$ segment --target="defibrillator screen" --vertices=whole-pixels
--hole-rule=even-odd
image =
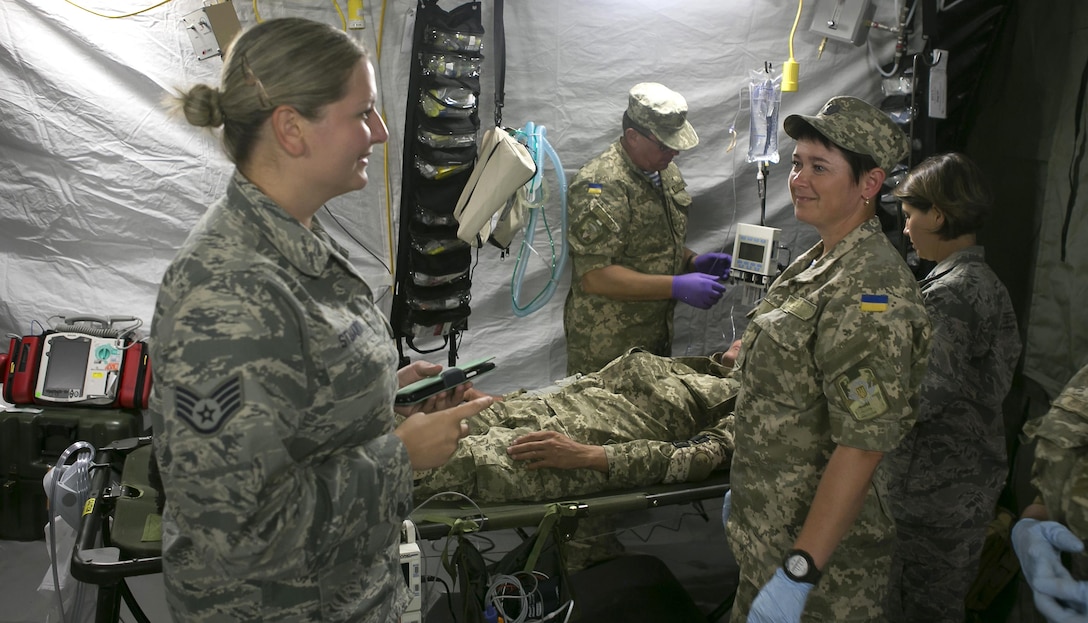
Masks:
[[[80,396],[83,392],[91,344],[90,338],[58,338],[50,341],[51,346],[47,354],[48,360],[43,388],[43,393],[49,395],[62,391],[66,394],[68,390],[78,390]]]
[[[747,243],[742,241],[739,245],[739,259],[760,263],[762,263],[764,258],[764,246],[755,244]]]

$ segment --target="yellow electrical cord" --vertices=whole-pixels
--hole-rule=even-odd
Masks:
[[[795,92],[798,88],[798,80],[799,68],[798,64],[794,58],[794,53],[793,42],[798,23],[802,12],[803,0],[799,0],[797,13],[789,37],[789,58],[783,65],[783,69],[782,92]]]
[[[347,31],[347,23],[345,15],[339,6],[338,2],[335,0],[331,0],[331,1],[337,12],[340,18],[342,25],[342,30]]]
[[[135,16],[167,4],[174,0],[164,0],[154,5],[130,13],[118,15],[106,15],[86,8],[75,3],[70,0],[64,0],[65,2],[74,7],[97,16],[109,19],[117,19]]]

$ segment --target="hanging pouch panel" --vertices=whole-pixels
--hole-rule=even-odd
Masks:
[[[427,256],[435,256],[468,249],[468,244],[456,238],[456,229],[448,227],[432,227],[413,222],[409,224],[410,234],[409,239],[412,252]],[[462,253],[467,257],[472,257],[467,253]]]
[[[433,118],[422,116],[417,127],[416,140],[421,144],[432,148],[443,149],[452,149],[470,147],[474,148],[477,144],[477,135],[479,126],[478,115],[465,118]]]
[[[443,120],[457,118],[463,119],[474,118],[478,127],[478,96],[480,91],[478,78],[458,80],[441,75],[435,75],[428,78],[425,82],[420,98],[420,110],[425,117]]]
[[[449,283],[468,275],[471,262],[471,258],[468,254],[455,252],[426,255],[413,250],[411,276],[411,280],[414,285],[424,287],[435,286]]]
[[[390,321],[398,338],[411,337],[444,336],[467,327],[471,279],[471,247],[456,237],[457,223],[453,216],[454,207],[476,163],[479,122],[478,112],[484,33],[481,2],[468,2],[446,12],[435,0],[419,0],[413,38],[413,67],[408,93],[408,117],[405,122],[404,181],[401,204],[398,264]]]
[[[462,331],[467,329],[467,319],[470,314],[471,309],[467,306],[455,310],[435,311],[416,311],[399,327],[403,335],[411,338],[436,337],[447,335],[452,331]]]
[[[413,175],[412,195],[413,203],[412,221],[423,226],[456,228],[458,224],[453,214],[455,203],[464,186],[471,172],[467,171],[453,175],[437,180],[428,179],[420,175]]]
[[[465,147],[449,149],[438,149],[420,145],[417,151],[415,162],[417,172],[427,180],[440,180],[455,176],[462,173],[470,172],[475,162],[476,156],[474,147]]]
[[[450,311],[467,308],[471,298],[470,288],[471,284],[469,277],[465,275],[448,283],[429,287],[419,287],[413,288],[408,298],[408,303],[410,308],[417,311],[429,311],[433,312]]]
[[[481,23],[478,32],[470,32],[475,26],[470,18],[455,25],[431,24],[425,27],[424,42],[431,49],[442,50],[470,55],[482,55],[483,31]]]

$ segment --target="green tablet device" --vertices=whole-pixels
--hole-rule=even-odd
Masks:
[[[495,369],[496,365],[492,362],[493,356],[468,362],[457,366],[444,369],[438,374],[410,384],[398,390],[396,394],[395,405],[400,406],[410,405],[421,402],[434,395],[454,388]]]

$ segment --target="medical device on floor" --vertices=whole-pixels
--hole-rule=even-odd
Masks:
[[[399,548],[400,561],[403,575],[411,600],[401,620],[403,622],[410,620],[418,620],[421,616],[422,602],[421,598],[422,562],[421,551],[416,539],[416,531],[415,524],[407,519],[403,521],[401,533],[401,542]]]
[[[777,228],[742,223],[737,225],[737,234],[734,242],[731,278],[735,284],[743,286],[742,299],[746,304],[753,304],[761,298],[773,281],[779,271],[778,260],[779,237],[781,230]]]

